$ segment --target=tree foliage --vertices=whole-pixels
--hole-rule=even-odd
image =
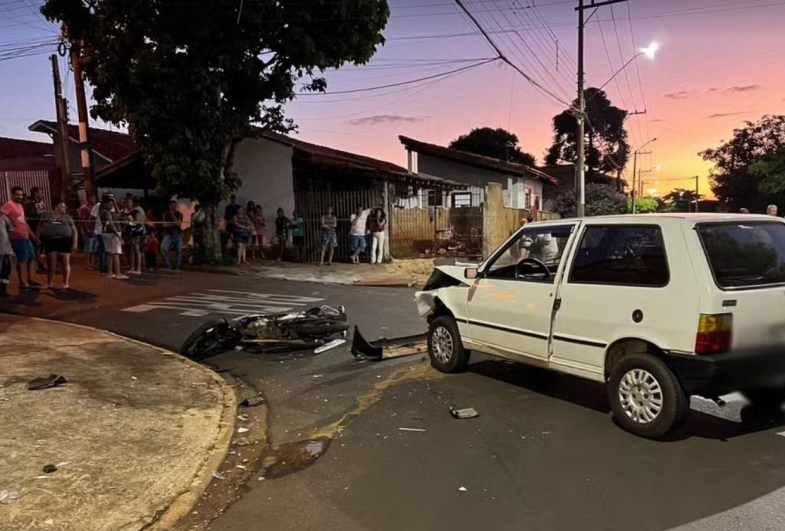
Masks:
[[[283,104],[295,97],[295,85],[302,79],[301,91],[325,91],[326,82],[321,73],[348,63],[360,64],[368,61],[384,41],[382,34],[390,13],[386,0],[332,0],[328,2],[295,2],[264,0],[183,2],[179,0],[91,0],[47,0],[41,11],[50,21],[62,23],[71,42],[82,42],[83,70],[93,89],[93,116],[117,124],[125,124],[151,163],[155,176],[166,193],[198,199],[205,207],[211,232],[217,237],[215,205],[239,184],[231,173],[234,151],[239,141],[262,129],[287,132],[296,126],[284,114]]]
[[[767,166],[767,161],[775,161],[777,152],[785,148],[785,115],[766,115],[756,122],[745,122],[745,127],[733,130],[733,137],[716,148],[703,151],[699,154],[703,159],[715,163],[710,176],[711,188],[714,194],[720,201],[727,202],[732,209],[736,210],[743,207],[761,211],[770,203],[781,203],[785,197],[785,190],[776,185],[776,166]],[[752,167],[761,160],[762,164]]]
[[[618,191],[614,185],[606,184],[589,183],[585,187],[585,212],[586,216],[594,216],[623,214],[627,212],[627,197]],[[576,196],[574,190],[569,190],[564,192],[555,199],[553,210],[558,213],[563,217],[568,218],[576,216]]]
[[[658,211],[659,207],[659,203],[656,198],[642,197],[640,198],[635,198],[635,212],[643,214],[648,213],[652,213]],[[632,200],[628,200],[628,205],[629,211],[632,212]]]
[[[586,155],[587,181],[591,182],[597,172],[614,173],[624,168],[630,156],[630,147],[627,141],[628,136],[624,126],[628,112],[612,105],[605,92],[596,88],[589,88],[584,91],[584,96],[587,103],[588,118],[585,123],[586,141]],[[546,158],[546,164],[567,163],[577,163],[577,120],[572,111],[568,109],[553,118],[554,139]],[[573,107],[578,107],[577,98],[573,103]]]
[[[668,211],[679,212],[688,212],[694,209],[694,204],[702,199],[702,195],[698,194],[693,190],[680,188],[676,188],[668,194],[662,197],[665,203]]]
[[[535,157],[529,153],[523,152],[520,146],[518,136],[502,128],[473,128],[468,134],[461,135],[448,146],[455,149],[477,154],[506,161],[532,166],[536,164]]]
[[[750,173],[760,178],[759,189],[762,193],[770,195],[781,195],[785,194],[785,148],[780,148],[775,151],[764,155],[750,166]]]

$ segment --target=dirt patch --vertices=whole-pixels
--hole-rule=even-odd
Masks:
[[[429,277],[434,268],[434,263],[433,259],[413,259],[409,260],[396,260],[390,263],[385,266],[391,274],[410,275],[414,277],[421,276]]]
[[[224,392],[212,372],[151,347],[97,331],[58,323],[1,316],[0,365],[4,368],[0,377],[0,424],[4,427],[0,445],[0,491],[20,493],[17,500],[0,506],[0,518],[4,530],[137,530],[154,520],[180,495],[190,489],[217,441],[224,407]],[[25,381],[51,374],[65,375],[69,383],[53,389],[27,391]],[[45,475],[43,467],[52,464],[58,466],[56,471]]]

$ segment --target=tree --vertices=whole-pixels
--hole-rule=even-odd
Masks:
[[[627,197],[623,194],[617,191],[615,185],[591,183],[586,185],[585,190],[585,212],[586,216],[593,216],[623,214],[627,212]],[[576,199],[574,190],[568,190],[559,195],[554,202],[554,206],[553,210],[558,213],[563,217],[568,218],[576,216]]]
[[[462,135],[449,144],[450,148],[464,151],[502,160],[535,167],[536,162],[534,156],[521,150],[519,140],[516,135],[501,128],[494,129],[489,127],[473,128],[468,134]]]
[[[619,174],[626,164],[630,155],[630,147],[627,141],[628,136],[624,124],[628,115],[627,111],[613,106],[604,91],[596,88],[588,88],[583,92],[587,106],[588,118],[585,122],[586,142],[586,155],[587,181],[592,182],[597,172]],[[546,158],[546,164],[569,163],[577,163],[577,120],[572,110],[568,109],[553,118],[553,128],[554,134],[553,143]],[[577,108],[578,104],[577,98],[573,103],[573,107]],[[620,177],[616,187],[620,187]]]
[[[757,165],[757,171],[751,171],[753,164],[771,157],[785,146],[785,115],[768,115],[755,122],[745,122],[745,127],[733,130],[733,138],[714,149],[709,149],[699,153],[703,159],[714,163],[710,178],[712,192],[721,201],[728,203],[733,211],[743,207],[761,211],[770,203],[782,203],[785,198],[782,189],[772,186],[773,181],[768,179],[766,184],[761,185],[766,176],[760,172],[766,168]]]
[[[293,122],[285,117],[283,105],[295,97],[295,84],[303,79],[300,91],[324,91],[327,83],[321,75],[326,69],[367,62],[384,41],[382,34],[390,13],[386,0],[338,0],[298,3],[264,0],[183,2],[178,0],[89,0],[47,0],[41,11],[48,20],[62,23],[69,41],[81,44],[83,70],[93,89],[92,115],[116,124],[125,124],[153,167],[161,189],[167,194],[197,199],[206,211],[205,247],[209,261],[221,259],[216,205],[240,184],[231,169],[238,142],[263,130],[285,132],[296,128]]]
[[[699,201],[704,197],[702,195],[696,194],[694,190],[680,188],[676,188],[668,194],[663,197],[663,199],[668,206],[667,210],[678,212],[688,212],[695,209],[692,205]]]
[[[656,212],[659,207],[659,203],[656,198],[644,197],[639,198],[635,198],[635,212],[643,214],[648,213]],[[628,205],[629,211],[632,212],[632,200],[628,200]]]
[[[750,166],[750,173],[760,178],[759,189],[762,193],[772,195],[783,195],[785,192],[785,148],[780,148],[775,151],[765,155],[759,159]]]

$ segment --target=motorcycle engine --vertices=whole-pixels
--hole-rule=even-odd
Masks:
[[[280,339],[280,330],[274,319],[261,317],[249,323],[245,329],[246,333],[247,334],[257,339]]]

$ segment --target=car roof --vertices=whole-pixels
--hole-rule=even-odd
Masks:
[[[610,223],[615,224],[649,224],[653,222],[664,221],[671,223],[685,222],[691,224],[713,222],[733,222],[754,221],[785,222],[785,219],[767,215],[747,214],[707,213],[654,213],[650,214],[632,214],[605,216],[598,216],[583,218],[567,218],[556,220],[540,221],[532,224],[545,225],[582,221],[594,224]]]

